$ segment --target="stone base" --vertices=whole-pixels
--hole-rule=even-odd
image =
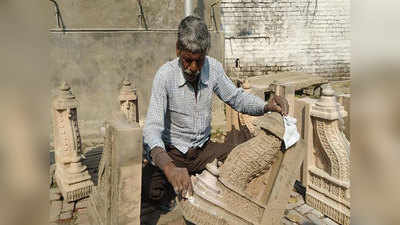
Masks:
[[[349,208],[347,213],[346,213],[341,210],[337,207],[333,207],[332,204],[327,204],[322,198],[318,198],[312,194],[308,192],[306,194],[306,201],[308,205],[318,210],[324,214],[325,215],[329,217],[336,222],[343,225],[350,225],[350,210]]]
[[[70,184],[66,183],[56,172],[56,174],[55,178],[59,188],[64,198],[64,200],[69,202],[78,200],[89,196],[92,190],[93,185],[94,185],[92,181],[90,180],[86,180],[78,183]]]
[[[179,202],[179,206],[186,220],[191,222],[195,224],[208,225],[248,225],[252,224],[234,215],[222,208],[214,205],[203,199],[195,194],[191,200],[183,201]]]
[[[104,208],[104,204],[102,204],[99,202],[98,201],[99,196],[96,192],[94,189],[89,201],[88,202],[88,215],[89,223],[93,225],[105,225],[107,224],[106,217],[108,213],[106,212]]]

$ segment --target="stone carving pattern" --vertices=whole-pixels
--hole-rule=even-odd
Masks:
[[[335,177],[338,179],[345,181],[349,180],[349,157],[346,151],[345,152],[345,147],[343,143],[339,140],[339,131],[337,121],[332,121],[324,120],[319,118],[315,118],[315,129],[319,139],[322,147],[328,156],[331,162],[331,176]]]
[[[194,206],[194,205],[183,202],[179,205],[184,212],[185,210],[185,215],[186,219],[191,221],[195,221],[199,224],[206,225],[230,225],[224,219],[215,215],[211,215],[203,210],[199,208]]]
[[[253,196],[246,192],[246,187],[255,179],[268,173],[277,158],[277,153],[281,150],[282,144],[282,140],[266,127],[262,126],[256,126],[257,128],[255,137],[235,147],[221,166],[217,170],[219,172],[212,175],[212,172],[205,171],[200,175],[192,176],[194,191],[194,195],[193,199],[179,202],[185,217],[189,221],[199,225],[210,224],[260,224],[266,212],[267,203],[258,201],[257,196]],[[282,116],[273,114],[277,126],[282,125],[278,130],[283,129]],[[265,186],[256,186],[260,187],[257,193],[265,191]],[[271,120],[264,120],[264,122],[270,124]],[[216,215],[223,215],[222,219]],[[212,179],[208,176],[216,176]]]
[[[220,168],[220,180],[227,186],[238,191],[244,191],[248,183],[253,179],[265,173],[270,168],[276,157],[276,153],[280,150],[281,144],[281,140],[276,137],[265,132],[260,132],[257,136],[244,143],[241,144],[231,151],[224,164]],[[272,146],[266,150],[265,146]]]
[[[312,207],[318,209],[323,212],[324,215],[326,215],[331,218],[334,218],[336,222],[337,222],[344,225],[350,225],[350,216],[349,216],[333,207],[318,199],[310,195],[306,195],[306,202]]]
[[[341,186],[329,181],[329,180],[322,178],[315,174],[311,172],[310,176],[311,180],[311,184],[313,188],[328,196],[330,195],[338,198],[344,201],[347,201],[345,194],[346,190],[345,187]]]
[[[338,118],[337,113],[346,114],[342,107],[337,105],[336,99],[334,95],[334,90],[327,84],[322,91],[322,95],[320,99],[313,108],[311,114],[313,119],[314,137],[316,150],[325,153],[328,159],[330,171],[324,172],[320,169],[314,166],[308,167],[309,177],[309,181],[306,194],[306,200],[309,205],[319,210],[324,214],[330,217],[337,222],[345,225],[350,224],[350,198],[349,194],[350,182],[350,157],[347,148],[348,141],[343,139],[343,135],[339,129]]]
[[[261,220],[263,213],[264,209],[260,206],[253,202],[243,197],[229,189],[223,187],[218,183],[221,188],[221,197],[224,201],[224,202],[229,208],[229,210],[237,215],[246,215],[251,218],[252,218],[257,221]]]
[[[120,90],[119,100],[120,104],[120,110],[125,116],[128,121],[133,122],[139,122],[138,111],[138,101],[136,93],[136,90],[132,87],[132,83],[126,79],[122,82],[122,86]]]
[[[93,183],[90,179],[86,166],[82,165],[81,161],[82,159],[82,151],[81,138],[78,125],[77,112],[78,103],[72,93],[68,84],[65,82],[59,87],[59,95],[54,99],[52,112],[53,116],[54,139],[56,152],[55,156],[56,162],[56,170],[55,175],[56,179],[64,198],[68,201],[74,201],[89,195],[92,189]]]

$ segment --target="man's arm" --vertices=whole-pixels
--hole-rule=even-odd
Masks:
[[[147,156],[149,160],[157,165],[161,163],[166,163],[169,161],[173,161],[169,158],[165,159],[165,155],[169,157],[165,151],[165,147],[164,143],[162,139],[162,133],[164,129],[165,117],[166,112],[167,108],[167,92],[165,86],[165,71],[162,67],[156,74],[153,83],[149,106],[143,130],[143,139],[145,151]]]
[[[250,93],[246,92],[241,88],[237,88],[230,79],[226,76],[222,66],[220,63],[216,63],[215,71],[216,75],[216,84],[213,91],[219,98],[238,112],[255,116],[263,115],[265,111],[264,110],[265,102],[260,98]]]
[[[254,116],[259,116],[264,114],[265,112],[274,111],[287,115],[289,107],[285,98],[278,96],[274,95],[267,104],[261,98],[243,90],[242,88],[237,88],[233,83],[226,75],[221,64],[217,63],[216,70],[216,84],[214,87],[214,92],[219,98],[238,112]]]
[[[162,169],[168,180],[174,188],[176,193],[181,197],[184,197],[188,194],[192,196],[193,190],[189,174],[187,169],[176,167],[171,158],[166,151],[164,143],[162,139],[162,133],[164,129],[167,106],[167,91],[165,86],[166,82],[165,78],[166,75],[162,68],[157,73],[153,82],[152,92],[149,106],[143,131],[143,139],[145,150],[150,161],[161,169]]]

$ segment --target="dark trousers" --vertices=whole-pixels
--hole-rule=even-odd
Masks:
[[[174,163],[177,167],[183,167],[187,168],[190,175],[202,172],[205,168],[206,164],[210,163],[216,159],[220,161],[224,161],[232,149],[232,146],[226,144],[222,144],[208,141],[202,148],[189,149],[186,154],[181,153],[180,151],[173,146],[167,146],[166,149],[169,156],[173,159]],[[144,201],[159,202],[167,202],[173,199],[175,196],[172,185],[168,181],[161,169],[148,163],[143,169],[142,180],[142,197]]]

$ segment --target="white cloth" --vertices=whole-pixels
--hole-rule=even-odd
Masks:
[[[285,129],[283,140],[285,145],[285,149],[287,149],[291,147],[293,145],[299,140],[300,136],[297,130],[297,125],[296,127],[297,120],[294,118],[290,116],[284,116],[283,118]]]

